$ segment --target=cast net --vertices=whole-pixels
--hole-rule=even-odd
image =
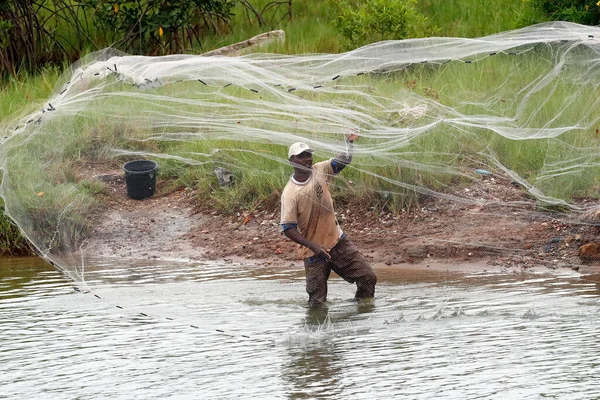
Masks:
[[[77,281],[85,280],[85,269],[93,266],[101,242],[123,234],[136,216],[136,206],[110,196],[111,176],[116,179],[124,162],[146,158],[159,163],[159,181],[184,195],[195,190],[204,194],[201,198],[227,199],[251,204],[266,191],[276,197],[291,173],[286,150],[292,142],[304,141],[316,150],[315,159],[325,159],[346,150],[344,136],[350,131],[361,131],[352,163],[335,182],[334,195],[340,204],[360,198],[370,199],[359,213],[372,208],[385,234],[405,217],[436,219],[436,212],[466,210],[482,234],[431,236],[432,243],[450,250],[461,244],[472,244],[471,249],[524,250],[523,243],[486,238],[484,231],[526,209],[530,211],[559,210],[564,218],[589,211],[597,194],[600,174],[598,144],[600,61],[600,28],[557,21],[475,39],[455,38],[430,38],[379,42],[342,54],[212,56],[178,55],[159,57],[130,56],[109,49],[87,56],[64,73],[53,94],[37,112],[12,118],[2,125],[1,164],[3,172],[1,193],[7,212],[43,256]],[[127,264],[129,258],[148,255],[135,250],[145,239],[128,240],[120,236],[121,244],[111,252]],[[199,232],[188,231],[190,216],[183,211],[172,219],[186,222],[172,229],[160,228],[166,242],[172,234],[193,239]],[[148,229],[171,204],[152,210]],[[429,233],[406,230],[403,240],[426,237]],[[232,186],[218,184],[224,171],[235,178]],[[338,217],[342,223],[353,213],[342,204]],[[114,221],[113,231],[98,232],[107,220]],[[176,257],[179,250],[172,248],[170,255]],[[277,226],[277,214],[270,221]]]

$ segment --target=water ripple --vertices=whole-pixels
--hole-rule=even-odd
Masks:
[[[221,264],[201,262],[128,266],[106,265],[86,272],[88,293],[74,291],[73,284],[45,265],[10,266],[12,275],[0,280],[0,366],[0,398],[142,398],[147,399],[186,398],[281,398],[370,399],[374,398],[443,399],[535,399],[546,397],[565,399],[599,398],[600,392],[595,374],[600,361],[598,288],[579,275],[481,275],[443,276],[423,275],[423,281],[398,273],[382,277],[375,303],[354,303],[352,286],[336,278],[331,280],[329,309],[317,311],[307,310],[302,271],[255,267],[231,263]]]

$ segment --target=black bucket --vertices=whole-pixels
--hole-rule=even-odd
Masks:
[[[127,190],[127,194],[131,199],[140,200],[150,197],[155,193],[156,185],[156,172],[159,166],[154,161],[146,160],[136,160],[125,163],[123,167],[125,174],[125,178]]]

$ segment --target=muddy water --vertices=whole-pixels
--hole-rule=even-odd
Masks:
[[[307,310],[302,271],[295,269],[267,269],[236,264],[178,263],[121,267],[110,262],[86,274],[90,292],[75,291],[71,281],[37,259],[3,260],[0,269],[0,398],[65,398],[174,399],[301,398],[359,399],[389,398],[522,399],[554,398],[565,399],[600,398],[600,311],[598,278],[575,273],[513,275],[427,271],[378,271],[380,279],[376,301],[372,305],[352,302],[352,287],[337,278],[331,280],[329,310],[316,313]]]

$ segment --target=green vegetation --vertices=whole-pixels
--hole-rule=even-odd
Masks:
[[[0,215],[0,254],[9,255],[26,255],[31,254],[32,249],[30,248],[29,244],[23,237],[17,226],[2,212]]]
[[[287,41],[264,46],[260,51],[282,53],[335,53],[373,41],[425,36],[477,37],[520,27],[526,24],[570,15],[578,22],[597,22],[598,6],[581,1],[550,2],[538,0],[501,0],[492,7],[477,0],[446,0],[391,1],[371,0],[273,2],[269,0],[241,1],[164,1],[142,8],[144,1],[121,1],[86,0],[71,8],[78,23],[68,28],[65,10],[77,3],[52,1],[52,5],[62,4],[60,15],[55,7],[38,17],[38,28],[48,30],[47,24],[56,23],[45,45],[52,54],[46,59],[67,63],[74,57],[111,43],[130,53],[144,49],[150,55],[177,52],[200,53],[243,40],[272,29],[284,29]],[[363,201],[378,209],[386,209],[396,212],[418,204],[419,197],[410,185],[421,186],[445,192],[461,184],[467,172],[493,158],[504,164],[516,166],[515,172],[535,183],[550,196],[593,196],[600,174],[597,167],[591,168],[578,180],[568,176],[550,179],[549,165],[559,169],[561,161],[575,157],[572,153],[582,146],[597,147],[599,138],[592,131],[585,135],[565,135],[559,140],[510,140],[489,132],[465,132],[442,125],[402,149],[402,166],[371,165],[364,172],[350,168],[336,184],[337,195],[350,201]],[[102,183],[78,179],[72,168],[86,160],[117,162],[108,152],[108,148],[133,146],[126,138],[147,133],[135,126],[98,119],[70,121],[74,138],[58,144],[51,134],[36,136],[29,145],[18,149],[24,153],[13,159],[17,163],[35,158],[35,147],[54,148],[64,161],[59,167],[50,160],[40,160],[39,164],[8,165],[23,182],[6,204],[17,200],[33,225],[24,227],[50,239],[35,246],[51,250],[58,243],[77,243],[91,227],[82,215],[97,205],[93,197],[104,190]],[[229,140],[190,142],[138,142],[138,150],[155,150],[187,158],[220,149],[209,161],[201,157],[194,158],[198,165],[191,167],[173,160],[161,160],[161,177],[172,181],[172,187],[183,185],[198,188],[199,202],[207,202],[227,212],[254,207],[258,204],[275,205],[290,172],[289,166],[276,160],[286,159],[284,147],[265,143],[248,144]],[[509,57],[496,57],[473,64],[469,71],[452,63],[436,66],[417,66],[385,76],[364,76],[352,78],[357,86],[367,86],[383,96],[394,98],[415,94],[468,114],[491,111],[478,109],[478,98],[467,104],[459,104],[454,93],[468,91],[492,94],[517,66],[525,84],[538,76],[543,65],[536,63],[537,54],[521,57],[518,65]],[[15,113],[26,115],[36,109],[49,97],[60,74],[60,67],[39,67],[40,53],[29,53],[19,66],[15,63],[16,51],[7,35],[13,36],[19,20],[9,16],[12,9],[0,2],[0,50],[14,58],[0,60],[3,70],[0,98],[0,123]],[[577,98],[570,100],[567,85],[538,92],[530,103],[540,107],[536,114],[523,109],[523,115],[536,115],[526,123],[532,128],[582,119],[595,101],[594,87],[590,87]],[[0,252],[19,252],[29,247],[8,218],[0,214]],[[239,184],[222,189],[216,183],[213,168],[233,166]],[[499,115],[514,114],[518,102],[503,98],[493,111]],[[402,118],[389,116],[391,124],[401,127],[412,122]],[[44,177],[47,168],[55,168],[56,182],[48,182]],[[64,238],[53,237],[51,233],[59,225],[69,227],[60,231]],[[92,7],[96,12],[88,18],[80,7]],[[96,131],[96,141],[94,136],[77,135],[81,130]],[[401,187],[385,178],[390,176],[405,185]],[[173,12],[165,16],[161,11],[165,6]],[[191,12],[199,6],[212,8]],[[147,18],[141,26],[135,24],[142,18]],[[210,16],[198,22],[198,15]],[[58,121],[53,129],[63,129]]]
[[[478,37],[545,21],[562,20],[593,25],[599,23],[600,7],[592,0],[501,0],[492,5],[476,0],[382,0],[307,1],[237,0],[30,0],[32,1],[0,2],[0,76],[3,80],[12,75],[25,71],[38,73],[44,66],[75,61],[90,52],[110,46],[128,53],[154,55],[186,52],[199,53],[240,41],[271,29],[284,29],[288,39],[285,44],[268,47],[264,50],[286,53],[336,52],[374,41],[426,36]]]
[[[220,33],[227,30],[231,11],[234,5],[234,0],[174,0],[151,1],[129,0],[112,1],[102,0],[80,0],[86,10],[93,10],[93,16],[98,34],[95,42],[113,46],[129,53],[143,53],[151,55],[163,55],[183,52],[187,49],[202,46],[202,36],[209,32]]]
[[[26,115],[39,108],[41,103],[47,99],[53,91],[55,83],[62,73],[59,67],[45,67],[39,74],[31,74],[25,71],[20,72],[7,78],[4,82],[0,82],[0,124],[6,117],[14,117],[15,115]]]
[[[228,24],[233,1],[229,0],[163,0],[159,1],[137,0],[31,0],[27,1],[0,2],[0,79],[24,70],[35,72],[49,63],[61,63],[65,61],[74,61],[89,52],[111,46],[127,52],[156,55],[172,52],[180,52],[188,48],[201,45],[201,37],[209,32],[221,33]]]
[[[419,8],[428,21],[429,25],[437,29],[436,36],[453,37],[480,37],[529,25],[524,23],[520,23],[521,16],[524,10],[525,6],[523,1],[509,1],[503,0],[492,4],[487,2],[477,1],[448,0],[444,1],[434,0],[419,0]]]
[[[425,17],[415,9],[416,0],[368,0],[356,7],[346,2],[332,2],[334,15],[339,15],[335,21],[336,28],[349,42],[351,49],[373,42],[391,39],[404,39],[410,37],[422,37],[434,33],[435,29],[428,30]]]
[[[524,0],[524,6],[519,23],[523,25],[528,25],[548,21],[568,21],[588,25],[597,25],[600,21],[600,7],[597,1],[591,0]]]

